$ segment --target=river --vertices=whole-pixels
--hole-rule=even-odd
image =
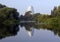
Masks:
[[[60,37],[59,36],[54,34],[54,32],[46,29],[36,29],[35,27],[27,25],[28,26],[20,26],[19,24],[19,30],[16,35],[12,36],[7,36],[4,38],[0,39],[0,42],[60,42]]]

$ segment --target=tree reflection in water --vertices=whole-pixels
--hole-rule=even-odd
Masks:
[[[60,27],[54,28],[47,28],[47,26],[41,25],[37,25],[33,23],[21,23],[20,25],[21,27],[24,26],[26,30],[27,31],[29,36],[32,36],[34,32],[34,29],[44,29],[49,30],[53,32],[55,33],[53,34],[60,36],[60,29],[57,29]],[[32,29],[32,27],[33,27],[33,28]]]
[[[9,36],[15,36],[19,30],[19,27],[17,26],[13,26],[15,27],[9,27],[3,28],[5,27],[1,28],[0,29],[0,39],[2,39]]]
[[[48,28],[43,26],[43,27],[40,25],[36,25],[33,23],[21,23],[20,26],[23,27],[24,25],[25,29],[30,37],[33,36],[34,32],[34,29],[44,29],[49,30],[54,32],[54,34],[60,36],[60,29],[56,28]],[[6,27],[2,26],[4,27],[0,28],[0,39],[2,39],[6,37],[13,36],[17,35],[18,30],[19,32],[19,27],[18,26],[10,27]]]

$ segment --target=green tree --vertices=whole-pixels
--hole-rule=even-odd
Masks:
[[[60,6],[56,7],[54,7],[54,8],[51,12],[51,16],[58,17],[56,16],[60,16]]]
[[[0,8],[0,25],[4,26],[2,25],[6,26],[10,26],[10,27],[15,25],[19,23],[19,19],[17,18],[19,18],[19,14],[15,8],[4,7],[3,5],[1,6],[4,8]]]

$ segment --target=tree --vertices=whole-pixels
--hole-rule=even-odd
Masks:
[[[60,6],[56,7],[54,7],[54,8],[51,12],[51,16],[57,17],[55,16],[60,16]]]
[[[7,26],[11,27],[11,24],[13,26],[17,24],[18,24],[19,20],[19,14],[15,8],[4,7],[3,5],[0,5],[4,8],[0,8],[0,24],[2,28],[3,24],[5,26]],[[9,25],[7,25],[7,24],[8,24]]]
[[[55,6],[53,10],[51,10],[51,15],[54,16],[56,15],[57,6],[56,8]]]
[[[4,5],[0,4],[0,8],[3,8],[7,6]]]

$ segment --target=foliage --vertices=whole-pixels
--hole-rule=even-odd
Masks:
[[[4,6],[6,5],[1,5],[0,3],[0,7],[3,7],[1,8],[0,9],[0,24],[1,26],[0,27],[4,26],[3,25],[7,27],[9,26],[10,27],[18,24],[19,22],[19,18],[18,20],[19,16],[18,18],[19,14],[15,8],[11,8]]]
[[[55,17],[58,16],[60,16],[60,6],[56,7],[53,7],[55,8],[51,11],[51,15]]]

